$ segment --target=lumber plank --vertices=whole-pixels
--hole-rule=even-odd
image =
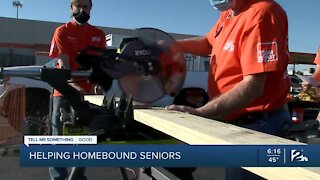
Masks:
[[[148,126],[171,136],[190,145],[219,145],[242,144],[266,144],[270,145],[297,144],[303,144],[297,142],[271,135],[251,130],[228,124],[214,120],[204,118],[181,112],[164,110],[163,108],[152,108],[148,109],[134,109],[134,116],[135,120]],[[284,179],[282,180],[291,179],[320,179],[320,168],[285,167],[242,167],[266,179]],[[102,104],[102,97],[95,96],[97,97],[86,97],[85,99],[95,104],[100,105]]]
[[[243,167],[243,168],[260,176],[266,179],[275,180],[318,180],[320,177],[320,168],[311,168],[291,167],[254,167],[246,168],[248,167]]]
[[[272,144],[276,145],[287,144],[298,144],[298,142],[293,141],[282,138],[275,136],[247,129],[217,121],[185,113],[174,111],[170,111],[158,108],[159,109],[135,109],[134,114],[135,120],[167,134],[188,144],[195,145],[210,145],[214,144],[218,145],[237,144]]]
[[[84,100],[96,105],[101,106],[103,103],[104,96],[102,95],[85,95],[84,98]]]
[[[271,135],[239,127],[213,120],[200,117],[185,113],[174,111],[169,111],[162,109],[135,109],[134,114],[135,120],[167,134],[188,144],[195,145],[210,145],[233,144],[272,144],[276,145],[287,144],[303,144],[297,142]],[[320,168],[281,167],[242,167],[245,169],[267,179],[284,179],[282,180],[291,179],[320,179]]]

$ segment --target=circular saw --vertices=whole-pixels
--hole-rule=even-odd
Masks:
[[[133,37],[123,39],[117,52],[90,47],[80,53],[77,60],[82,66],[92,70],[93,77],[92,81],[101,84],[111,81],[107,79],[118,79],[119,84],[124,93],[132,95],[133,100],[144,103],[151,103],[159,99],[165,95],[175,96],[180,90],[182,88],[185,77],[186,69],[186,64],[184,54],[177,44],[174,38],[165,32],[152,28],[142,28],[136,30]],[[103,89],[108,90],[108,88]]]

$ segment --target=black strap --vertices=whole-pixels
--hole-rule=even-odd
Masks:
[[[278,108],[274,110],[265,112],[251,112],[244,115],[228,123],[240,126],[242,125],[254,123],[258,121],[263,118],[267,118],[285,111],[288,111],[288,107],[286,103],[284,104]]]

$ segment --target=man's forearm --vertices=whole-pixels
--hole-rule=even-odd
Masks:
[[[246,107],[257,98],[263,94],[264,88],[264,84],[267,74],[263,73],[264,74],[250,75],[246,76],[241,82],[232,89],[226,93],[214,99],[205,105],[197,109],[204,116],[210,118],[219,118]]]
[[[204,56],[208,56],[211,52],[211,50],[212,48],[207,39],[205,36],[201,36],[203,37],[199,37],[188,39],[177,40],[178,45],[180,46],[185,53],[190,53],[195,55]]]

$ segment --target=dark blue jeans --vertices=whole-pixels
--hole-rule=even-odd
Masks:
[[[278,136],[283,136],[283,127],[287,124],[288,124],[292,123],[291,119],[291,115],[289,111],[287,110],[288,111],[284,111],[271,115],[273,116],[266,116],[253,123],[243,125],[239,126],[245,128],[250,129],[261,132]],[[226,180],[254,180],[263,179],[263,178],[255,174],[243,169],[239,168],[226,168]]]
[[[63,121],[62,123],[60,119],[61,113],[61,109],[63,109],[67,112],[70,112],[70,104],[66,98],[62,97],[53,97],[53,101],[52,108],[53,108],[52,113],[51,125],[52,131],[52,135],[63,135]],[[53,180],[63,180],[67,179],[68,175],[68,172],[66,167],[49,167],[49,171],[50,177]],[[75,176],[75,179],[80,180],[86,180],[85,172],[85,168],[79,168]]]

